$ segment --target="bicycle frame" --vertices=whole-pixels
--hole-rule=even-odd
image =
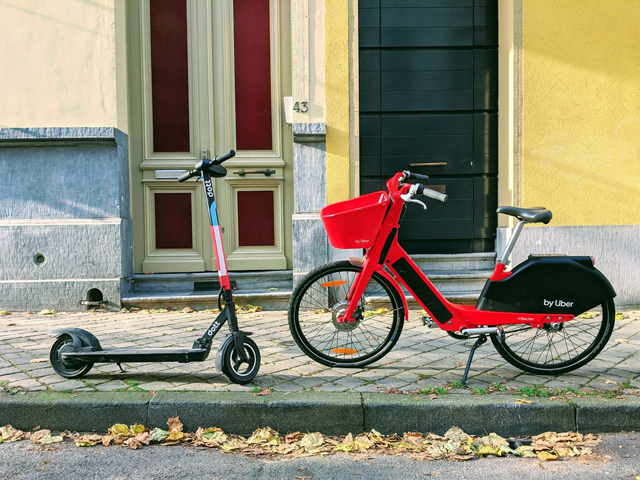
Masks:
[[[392,203],[387,211],[373,246],[367,249],[363,260],[350,260],[362,266],[363,270],[357,276],[349,296],[349,303],[343,317],[337,320],[346,323],[355,321],[354,317],[358,304],[373,273],[377,272],[389,279],[396,288],[404,303],[405,314],[408,319],[408,309],[405,297],[398,284],[402,284],[436,322],[441,329],[454,332],[469,328],[476,328],[480,326],[495,326],[521,324],[529,325],[533,328],[542,328],[545,323],[572,321],[575,315],[567,314],[506,312],[477,310],[474,306],[456,304],[448,301],[443,296],[398,243],[397,235],[405,205],[401,195],[406,194],[410,188],[410,184],[399,184],[404,178],[402,173],[398,173],[387,182],[387,187]],[[503,263],[497,263],[492,279],[504,279],[509,275]]]

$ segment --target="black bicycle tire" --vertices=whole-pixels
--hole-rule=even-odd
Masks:
[[[333,273],[344,271],[356,273],[362,270],[360,266],[355,266],[347,261],[338,261],[329,263],[317,268],[311,272],[298,284],[293,293],[289,304],[288,313],[289,328],[293,338],[302,351],[311,359],[321,364],[332,367],[355,368],[366,366],[383,358],[396,344],[402,331],[405,315],[403,302],[396,288],[383,276],[376,272],[371,279],[379,284],[388,295],[392,306],[393,318],[389,330],[384,339],[375,349],[365,355],[354,358],[341,358],[323,354],[307,339],[300,324],[299,308],[306,292],[312,287],[314,283],[323,277]]]
[[[612,298],[599,305],[602,309],[602,319],[598,328],[598,331],[593,340],[579,355],[566,361],[555,364],[547,364],[534,362],[524,359],[510,348],[506,343],[507,334],[504,342],[496,335],[491,335],[491,339],[494,346],[500,355],[509,363],[515,367],[529,373],[545,375],[553,375],[565,373],[572,371],[583,366],[594,359],[602,350],[606,345],[611,336],[614,328],[615,318],[615,308]],[[573,322],[580,322],[581,318],[576,318],[566,323],[566,328],[572,328]],[[532,328],[532,332],[536,330]],[[567,339],[565,336],[565,343]]]

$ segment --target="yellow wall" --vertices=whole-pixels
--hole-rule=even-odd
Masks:
[[[326,166],[327,200],[328,204],[350,198],[350,151],[349,147],[350,137],[349,131],[350,107],[349,34],[349,2],[345,0],[325,0],[325,35],[326,39],[325,52],[325,100],[327,133],[326,138]]]
[[[116,5],[124,0],[3,0],[0,5],[0,83],[2,90],[0,97],[0,127],[97,126],[117,126],[126,131],[126,98],[118,98],[116,64],[122,69],[126,66],[122,58],[124,46],[124,18],[120,15],[116,16]],[[117,73],[126,79],[126,70]]]
[[[523,206],[543,205],[554,211],[553,225],[607,225],[640,224],[640,0],[523,0],[524,65],[523,174]]]

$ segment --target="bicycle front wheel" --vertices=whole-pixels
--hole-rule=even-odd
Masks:
[[[504,339],[500,340],[497,335],[492,335],[491,339],[497,351],[507,362],[524,371],[535,374],[554,375],[568,372],[577,369],[595,358],[605,346],[613,331],[615,319],[614,301],[610,299],[598,307],[582,314],[568,322],[549,323],[540,328],[533,328],[529,325],[514,325],[504,326]]]
[[[374,273],[367,286],[354,314],[355,321],[342,323],[338,320],[344,313],[348,305],[347,297],[361,268],[353,265],[347,261],[338,261],[323,266],[309,273],[295,289],[291,298],[288,312],[289,328],[294,339],[303,352],[316,362],[333,367],[361,367],[377,361],[389,352],[397,341],[403,328],[404,310],[403,303],[397,290],[384,276]]]

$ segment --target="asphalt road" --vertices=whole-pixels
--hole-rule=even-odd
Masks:
[[[175,479],[196,478],[219,479],[365,479],[369,478],[392,479],[471,479],[510,478],[543,480],[577,478],[581,480],[609,478],[635,480],[640,474],[640,434],[604,434],[603,442],[596,450],[594,457],[551,462],[542,462],[537,459],[497,458],[492,457],[464,462],[420,461],[405,455],[395,456],[373,455],[358,457],[343,454],[324,457],[272,460],[259,459],[202,448],[154,446],[135,451],[120,447],[108,447],[78,448],[69,443],[43,447],[27,441],[0,445],[0,470],[3,479],[66,479],[70,478],[95,479]]]

